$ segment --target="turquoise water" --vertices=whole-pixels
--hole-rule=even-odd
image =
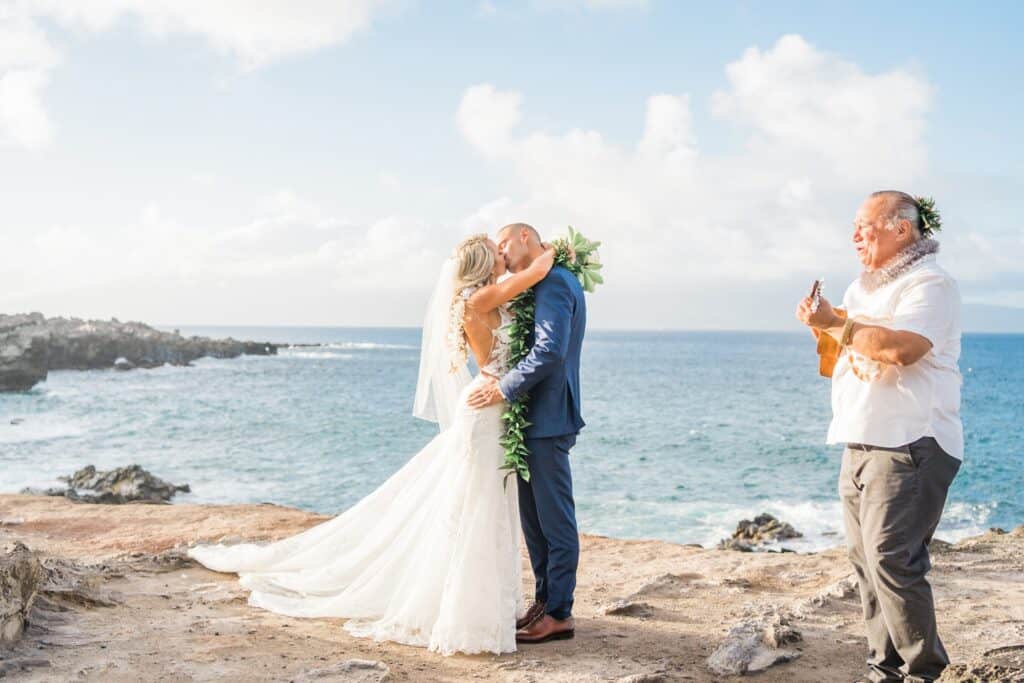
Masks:
[[[190,483],[194,492],[177,500],[192,502],[274,502],[329,513],[342,511],[374,488],[429,440],[437,428],[410,416],[417,368],[419,333],[416,329],[282,328],[186,328],[182,332],[286,342],[325,342],[325,348],[285,350],[280,356],[198,361],[194,367],[132,371],[56,372],[28,394],[0,395],[0,492],[55,484],[55,478],[90,463],[102,468],[136,462],[174,483]],[[573,462],[580,527],[590,533],[708,544],[730,533],[739,519],[767,510],[792,523],[808,537],[792,547],[810,549],[837,544],[841,527],[835,492],[840,449],[823,445],[830,413],[827,382],[816,375],[816,356],[802,333],[589,332],[583,366],[585,430],[575,450]],[[1024,524],[1024,336],[967,335],[963,355],[966,461],[954,484],[939,535],[950,540],[997,526]]]

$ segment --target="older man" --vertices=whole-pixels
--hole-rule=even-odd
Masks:
[[[865,272],[848,287],[843,300],[845,315],[822,298],[816,307],[809,297],[801,301],[796,314],[804,324],[836,339],[841,350],[833,372],[832,397],[833,418],[828,435],[828,443],[845,443],[839,483],[850,558],[856,571],[868,635],[870,680],[875,681],[931,681],[937,679],[949,661],[937,632],[932,593],[926,575],[931,566],[927,548],[940,519],[948,491],[963,458],[963,433],[959,415],[961,378],[958,367],[961,344],[960,298],[956,282],[936,262],[937,243],[930,236],[941,227],[932,202],[893,190],[873,193],[860,207],[854,225],[853,242]]]

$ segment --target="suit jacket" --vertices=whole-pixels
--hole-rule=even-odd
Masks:
[[[529,392],[527,420],[531,423],[524,436],[529,439],[546,438],[578,433],[585,424],[580,412],[580,358],[586,323],[586,306],[584,292],[576,276],[562,266],[555,266],[543,281],[536,285],[535,325],[529,354],[500,380],[500,390],[507,400],[513,401],[523,394]]]

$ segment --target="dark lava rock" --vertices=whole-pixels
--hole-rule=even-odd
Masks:
[[[108,504],[145,503],[155,504],[168,503],[177,492],[189,493],[191,488],[187,485],[175,485],[158,478],[136,464],[104,472],[98,471],[94,466],[90,465],[69,476],[58,478],[68,484],[68,488],[53,488],[44,490],[32,489],[23,489],[22,494],[38,495],[63,496],[75,502]]]
[[[764,513],[751,520],[741,520],[731,538],[722,540],[718,548],[745,551],[751,551],[757,546],[793,538],[801,538],[803,534],[795,530],[789,523],[783,522],[769,514]]]

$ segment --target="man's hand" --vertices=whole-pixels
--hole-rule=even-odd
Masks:
[[[505,400],[500,390],[497,379],[490,378],[486,383],[472,392],[467,399],[467,405],[472,408],[476,409],[480,409],[501,403]]]
[[[845,322],[835,312],[831,304],[824,297],[820,298],[817,311],[813,311],[813,298],[805,297],[800,303],[796,311],[796,316],[804,325],[821,330],[842,326]]]

